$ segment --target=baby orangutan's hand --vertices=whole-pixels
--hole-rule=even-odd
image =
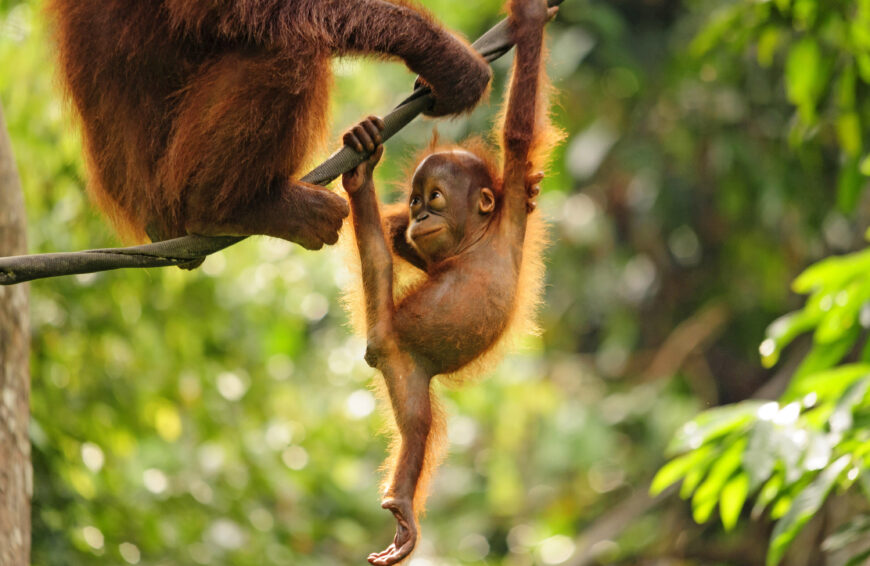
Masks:
[[[540,195],[540,183],[545,175],[543,171],[529,175],[526,180],[527,202],[526,208],[528,213],[533,212],[536,208],[537,204],[535,200]]]
[[[556,10],[548,8],[546,0],[511,0],[510,5],[511,16],[516,24],[533,26],[537,24],[542,26],[549,20],[555,16]]]
[[[370,116],[346,133],[342,139],[345,145],[359,152],[365,151],[370,152],[369,158],[358,165],[355,169],[344,174],[342,178],[343,185],[348,194],[352,196],[365,186],[372,184],[372,172],[383,154],[383,149],[381,132],[385,127],[383,120],[376,116]]]

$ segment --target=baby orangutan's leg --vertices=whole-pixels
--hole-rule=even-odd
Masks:
[[[393,543],[383,551],[369,555],[368,561],[375,566],[391,566],[405,559],[413,551],[418,535],[418,528],[416,518],[415,496],[419,479],[424,470],[427,442],[432,424],[432,413],[430,401],[430,377],[418,368],[413,368],[408,364],[400,364],[405,367],[392,367],[384,371],[391,402],[401,437],[398,455],[395,459],[390,484],[381,507],[391,511],[398,522]]]

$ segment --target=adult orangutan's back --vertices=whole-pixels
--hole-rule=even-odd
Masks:
[[[156,240],[192,233],[211,235],[265,234],[288,239],[311,249],[334,243],[348,208],[344,199],[329,191],[293,179],[312,150],[320,143],[326,130],[330,78],[327,56],[346,53],[382,53],[400,57],[432,86],[437,99],[432,115],[460,112],[472,108],[486,88],[490,71],[484,60],[421,11],[383,0],[340,0],[328,3],[311,0],[166,0],[160,3],[141,0],[50,0],[47,9],[55,22],[62,76],[82,121],[91,177],[90,191],[127,238]]]

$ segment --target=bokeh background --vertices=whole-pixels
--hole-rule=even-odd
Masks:
[[[543,333],[526,339],[486,380],[460,391],[441,391],[449,412],[450,456],[436,477],[414,566],[473,564],[517,566],[570,564],[761,565],[771,527],[764,518],[725,534],[718,523],[695,525],[688,505],[672,495],[653,501],[645,495],[674,431],[702,409],[751,397],[774,376],[757,358],[766,325],[801,302],[789,292],[789,281],[813,260],[860,246],[868,209],[860,191],[863,181],[848,123],[827,124],[824,105],[799,106],[826,79],[812,68],[826,63],[810,57],[789,71],[781,48],[806,30],[787,17],[763,16],[781,35],[746,46],[763,33],[728,14],[724,0],[567,0],[550,30],[549,75],[559,91],[554,119],[567,134],[543,185],[540,209],[551,221],[546,296],[540,315]],[[368,384],[375,376],[363,361],[364,341],[349,332],[339,298],[350,277],[339,249],[309,252],[279,240],[256,237],[210,258],[199,271],[159,270],[120,271],[33,283],[32,432],[35,474],[33,565],[266,565],[358,564],[393,538],[394,520],[378,506],[379,467],[386,450],[382,418]],[[0,93],[25,191],[32,253],[119,245],[85,196],[80,140],[56,82],[54,59],[39,1],[0,0]],[[336,60],[332,140],[363,115],[386,112],[406,95],[415,78],[398,63]],[[411,154],[430,139],[434,125],[446,140],[489,131],[500,102],[511,57],[498,62],[490,102],[462,120],[415,123],[390,142],[378,179],[387,200]],[[473,39],[502,17],[500,1],[426,0],[427,7],[452,28]],[[822,30],[819,37],[836,39],[837,30]]]

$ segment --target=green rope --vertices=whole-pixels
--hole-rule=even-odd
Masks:
[[[176,266],[207,256],[241,241],[246,238],[233,236],[212,237],[190,235],[139,246],[4,257],[0,258],[0,285],[11,285],[37,279],[67,275],[89,273],[125,268],[138,268]],[[428,87],[422,87],[417,89],[384,118],[386,126],[381,135],[384,142],[389,139],[421,113],[432,107],[435,98]],[[326,185],[344,173],[353,169],[369,156],[367,152],[360,152],[345,146],[300,180],[311,184]],[[480,37],[472,46],[489,62],[496,60],[510,50],[513,44],[510,37],[508,20],[504,19]],[[564,0],[547,0],[552,8]]]

